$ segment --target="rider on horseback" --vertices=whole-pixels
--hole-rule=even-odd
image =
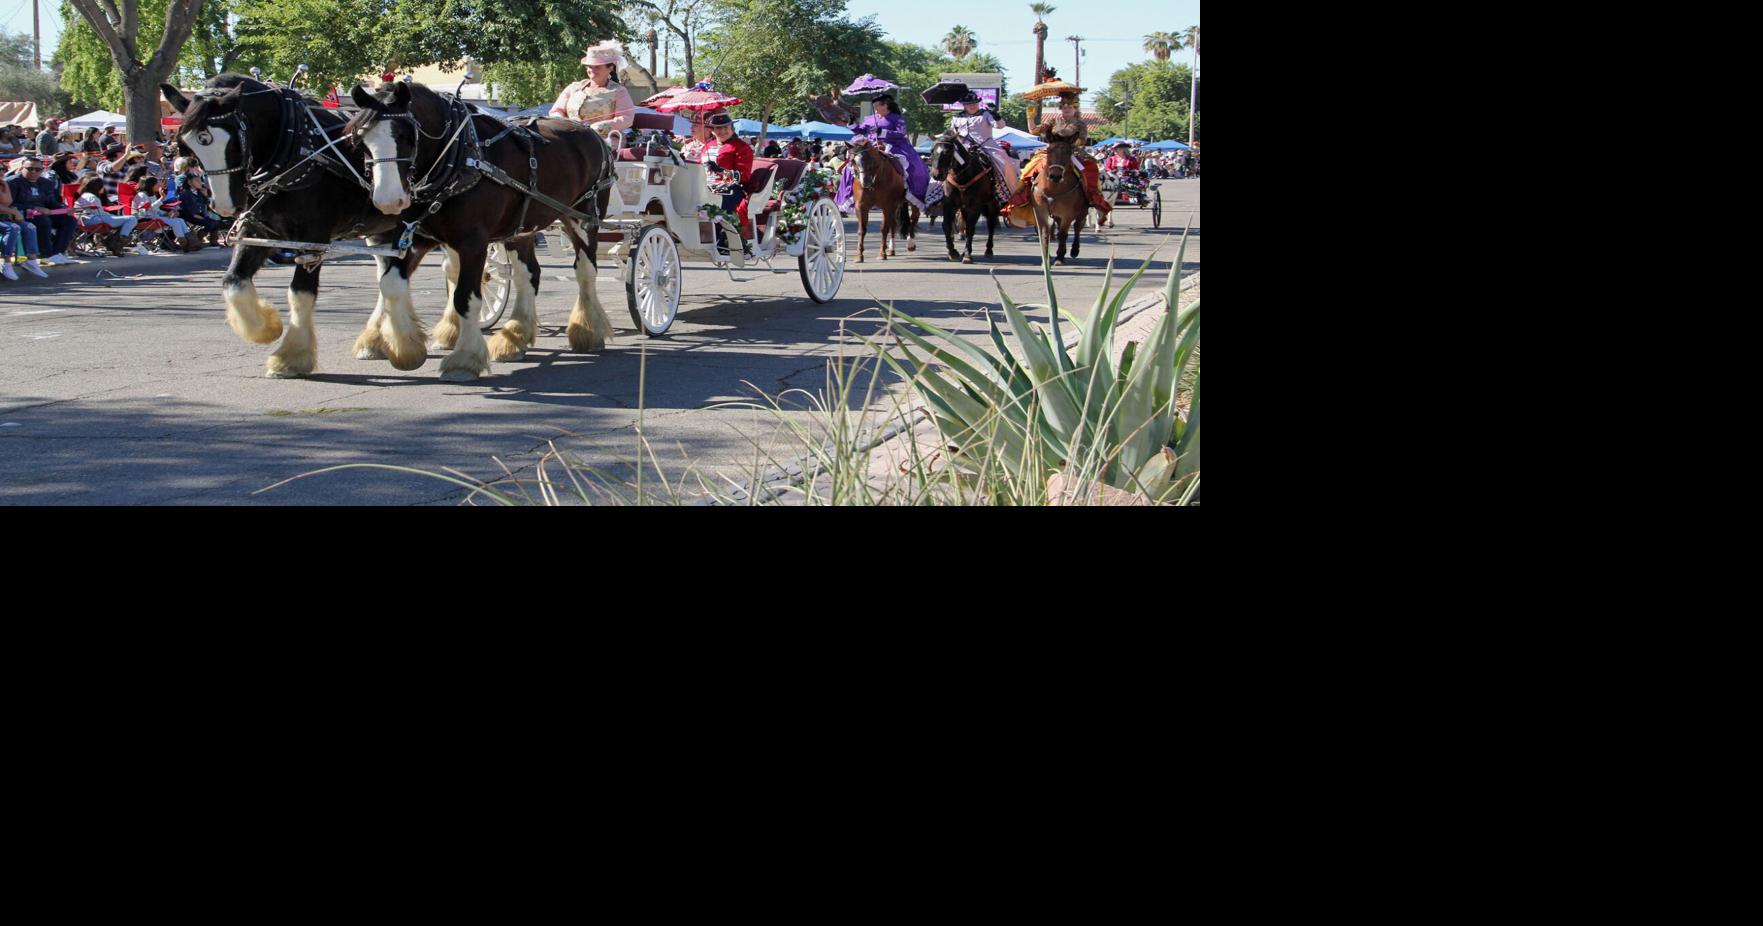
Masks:
[[[882,94],[873,101],[876,113],[857,125],[851,127],[852,131],[883,145],[903,171],[908,201],[917,208],[924,209],[929,179],[928,169],[908,138],[905,119],[897,110],[897,102],[891,94]],[[842,211],[849,213],[854,203],[852,168],[847,163],[835,201]]]
[[[994,168],[1003,181],[1005,199],[1016,192],[1019,182],[1018,171],[1014,162],[999,146],[993,135],[994,126],[1001,127],[1007,125],[994,109],[981,109],[980,99],[975,91],[969,90],[959,100],[964,106],[964,114],[955,116],[951,123],[951,130],[956,136],[966,139],[983,150],[993,162]]]
[[[1098,164],[1084,149],[1088,136],[1088,131],[1079,111],[1079,96],[1083,89],[1062,80],[1056,79],[1052,68],[1045,68],[1048,81],[1030,89],[1024,95],[1032,100],[1057,94],[1062,102],[1057,113],[1047,115],[1033,133],[1047,140],[1069,141],[1074,147],[1073,157],[1082,167],[1084,178],[1083,186],[1089,203],[1105,219],[1110,209],[1100,191]],[[1011,217],[1014,223],[1033,227],[1034,221],[1029,201],[1034,179],[1045,164],[1047,154],[1044,150],[1035,155],[1021,172],[1021,183],[1006,209],[1016,212]]]
[[[565,87],[548,115],[589,123],[592,128],[604,137],[617,132],[619,139],[634,122],[635,106],[627,90],[614,80],[617,70],[624,62],[621,44],[614,40],[608,40],[588,49],[580,63],[588,66],[589,77]]]

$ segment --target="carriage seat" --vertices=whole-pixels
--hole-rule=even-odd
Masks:
[[[755,157],[753,162],[754,168],[751,177],[743,186],[749,194],[758,194],[764,192],[769,184],[775,180],[776,190],[781,192],[792,189],[799,183],[807,168],[807,162],[799,160],[783,158],[776,159]]]

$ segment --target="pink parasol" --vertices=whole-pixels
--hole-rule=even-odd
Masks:
[[[730,107],[745,102],[741,99],[732,97],[714,90],[710,81],[702,81],[689,90],[655,107],[659,112],[672,113],[683,110],[700,112]]]

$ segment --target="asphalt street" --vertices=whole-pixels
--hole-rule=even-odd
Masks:
[[[598,287],[617,335],[601,354],[573,354],[563,331],[576,292],[567,256],[554,247],[538,252],[544,266],[537,342],[523,361],[496,364],[492,375],[469,385],[439,382],[439,350],[419,369],[402,373],[386,362],[356,360],[351,348],[378,295],[376,269],[365,257],[326,263],[317,306],[318,370],[303,380],[266,379],[263,362],[274,346],[243,343],[226,324],[220,289],[226,252],[111,259],[51,271],[50,281],[0,281],[0,504],[452,504],[466,491],[427,477],[372,468],[313,475],[261,493],[270,485],[327,467],[369,462],[494,480],[508,469],[527,478],[552,447],[617,478],[628,478],[640,458],[669,476],[741,482],[771,456],[791,459],[802,452],[777,415],[728,406],[780,395],[797,425],[815,420],[812,395],[826,391],[828,360],[865,354],[862,339],[878,332],[881,304],[983,338],[985,307],[997,307],[999,287],[1020,303],[1046,302],[1038,248],[1029,230],[1000,229],[995,259],[981,261],[983,226],[971,267],[947,260],[940,222],[934,234],[921,222],[918,249],[883,262],[875,257],[877,224],[873,216],[867,261],[855,263],[855,222],[846,221],[850,259],[839,298],[817,306],[804,294],[793,257],[779,259],[776,273],[688,265],[679,317],[665,337],[647,338],[633,328],[614,266],[603,263]],[[1153,230],[1148,209],[1118,209],[1116,228],[1084,235],[1082,258],[1054,270],[1059,299],[1067,308],[1086,315],[1113,253],[1117,285],[1156,250],[1139,295],[1161,290],[1184,224],[1192,223],[1184,270],[1199,270],[1199,181],[1163,181],[1163,228]],[[433,256],[413,281],[412,294],[427,326],[440,315],[446,287]],[[258,278],[260,292],[285,315],[290,268],[271,265]],[[638,418],[651,455],[639,450]]]

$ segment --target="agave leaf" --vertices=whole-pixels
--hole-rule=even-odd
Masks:
[[[1011,391],[1019,401],[1026,402],[1033,391],[1033,384],[1009,349],[995,320],[991,316],[988,308],[987,315],[990,337],[1002,356],[1006,358],[1010,376]]]
[[[1102,330],[1106,324],[1106,313],[1112,281],[1114,258],[1112,252],[1105,270],[1104,284],[1096,299],[1087,323],[1080,323],[1072,319],[1079,329],[1080,335],[1074,358],[1075,366],[1080,368],[1089,366],[1094,362],[1101,342]]]
[[[962,370],[962,375],[976,380],[982,377],[1001,388],[1009,389],[1009,379],[999,360],[965,339],[930,323],[913,318],[890,307],[888,311],[893,315],[922,330],[929,332],[944,341],[948,347],[958,350],[979,364],[978,369],[971,363],[953,360],[943,360],[948,366]],[[948,349],[932,343],[907,327],[896,328],[897,333],[908,338],[942,360]]]
[[[1052,334],[1052,350],[1055,356],[1055,363],[1061,372],[1068,372],[1073,368],[1071,359],[1065,350],[1059,324],[1060,311],[1052,274],[1050,252],[1043,247],[1043,275],[1048,296],[1049,315]]]
[[[1172,487],[1177,464],[1177,458],[1174,452],[1165,447],[1151,457],[1135,475],[1130,486],[1124,487],[1141,492],[1154,500],[1161,501],[1163,496],[1169,492]]]
[[[1118,380],[1123,386],[1127,380],[1140,342],[1134,341],[1128,343],[1122,354],[1120,370],[1118,372]]]
[[[1081,439],[1080,432],[1084,425],[1076,397],[1047,345],[1000,286],[999,291],[1006,317],[1022,348],[1022,359],[1041,399],[1043,412],[1058,434],[1069,444]]]
[[[900,336],[925,350],[931,356],[951,370],[963,380],[983,390],[991,401],[1002,402],[1010,385],[1008,374],[995,368],[996,360],[987,356],[985,363],[977,367],[955,356],[943,347],[924,338],[907,328],[903,327],[895,329]]]
[[[1159,448],[1165,446],[1171,437],[1174,414],[1173,400],[1177,376],[1174,357],[1179,338],[1176,332],[1177,314],[1166,310],[1135,362],[1121,401],[1121,410],[1113,429],[1114,438],[1122,445],[1121,465],[1126,471],[1137,472]]]
[[[1201,378],[1197,372],[1192,392],[1192,399],[1185,430],[1178,448],[1179,460],[1177,475],[1183,477],[1199,472],[1201,460],[1200,446]]]
[[[1171,267],[1164,294],[1167,308],[1173,314],[1180,306],[1179,300],[1181,269],[1185,260],[1185,248],[1191,227],[1191,222],[1186,225],[1178,249],[1178,255]]]

